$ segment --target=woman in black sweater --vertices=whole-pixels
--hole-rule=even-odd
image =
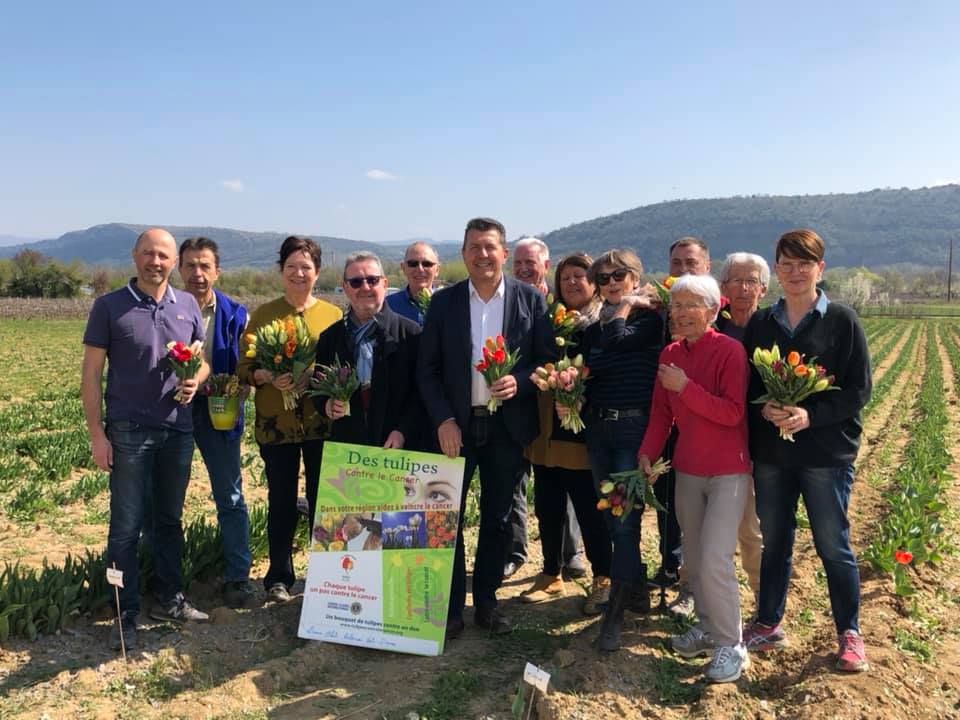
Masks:
[[[865,335],[854,310],[830,300],[817,286],[824,269],[824,243],[813,230],[803,229],[784,233],[776,247],[776,271],[784,296],[774,305],[754,314],[747,326],[744,341],[749,358],[757,347],[768,349],[776,342],[783,357],[793,350],[823,366],[840,390],[813,394],[799,406],[780,407],[772,403],[749,406],[750,451],[754,462],[757,507],[763,539],[758,615],[744,633],[744,642],[752,652],[783,646],[787,640],[781,626],[791,571],[797,501],[802,495],[817,551],[823,563],[839,642],[837,669],[856,672],[867,668],[858,620],[860,589],[858,567],[849,539],[848,507],[862,427],[860,412],[871,396],[871,372]],[[748,399],[754,400],[766,392],[756,368],[752,369]],[[780,430],[795,434],[794,443],[780,438]]]

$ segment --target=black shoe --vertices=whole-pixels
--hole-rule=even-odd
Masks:
[[[111,628],[110,641],[110,645],[113,650],[121,651],[121,627],[124,647],[127,653],[136,648],[138,643],[137,635],[136,616],[125,611],[121,614],[119,624],[115,618]]]
[[[252,606],[256,597],[256,592],[252,583],[248,580],[241,581],[229,581],[224,583],[222,589],[222,594],[225,602],[228,607],[235,609],[247,608]]]
[[[646,584],[652,588],[670,588],[678,585],[679,579],[677,571],[666,571],[661,566],[656,575],[646,580]]]
[[[474,615],[474,620],[476,625],[487,630],[494,635],[499,635],[508,634],[513,631],[512,625],[508,618],[500,613],[494,608],[476,608]]]
[[[587,569],[583,553],[578,553],[570,558],[565,564],[562,570],[562,576],[564,580],[571,581],[583,578],[587,573]]]
[[[503,577],[505,579],[512,577],[524,563],[524,560],[517,559],[508,561],[504,566]]]
[[[597,640],[597,645],[600,650],[610,652],[619,650],[621,646],[621,634],[625,610],[632,597],[633,589],[632,585],[613,581],[609,601],[604,612],[599,636]]]
[[[464,630],[465,624],[462,618],[451,618],[446,622],[445,639],[446,641],[450,641],[460,636]]]

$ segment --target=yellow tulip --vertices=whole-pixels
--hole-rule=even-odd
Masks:
[[[778,345],[775,343],[770,351],[771,362],[778,362],[781,358],[780,351]]]
[[[607,481],[601,485],[600,491],[604,494],[608,494],[612,492],[615,486],[613,482]]]
[[[622,505],[618,505],[611,508],[611,512],[613,516],[619,517],[623,515],[624,510]]]
[[[829,380],[826,378],[821,378],[815,383],[814,388],[815,392],[820,392],[826,390],[829,386]]]
[[[245,352],[245,357],[250,358],[252,359],[256,357],[256,351],[255,347],[252,347]]]

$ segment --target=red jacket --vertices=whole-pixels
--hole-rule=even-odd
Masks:
[[[749,370],[746,353],[741,343],[710,328],[699,340],[690,345],[685,339],[673,342],[661,352],[659,363],[674,364],[686,373],[688,382],[680,393],[665,390],[658,378],[655,384],[650,421],[638,454],[645,455],[653,462],[660,455],[673,423],[677,426],[679,434],[672,461],[674,468],[683,473],[705,477],[730,474],[749,473],[752,469],[748,447],[747,422],[745,409]]]

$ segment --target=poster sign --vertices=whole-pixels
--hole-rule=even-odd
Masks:
[[[450,459],[443,455],[328,442],[324,446],[306,584],[298,634],[302,638],[423,655],[437,655],[443,652],[464,462],[462,458]]]

